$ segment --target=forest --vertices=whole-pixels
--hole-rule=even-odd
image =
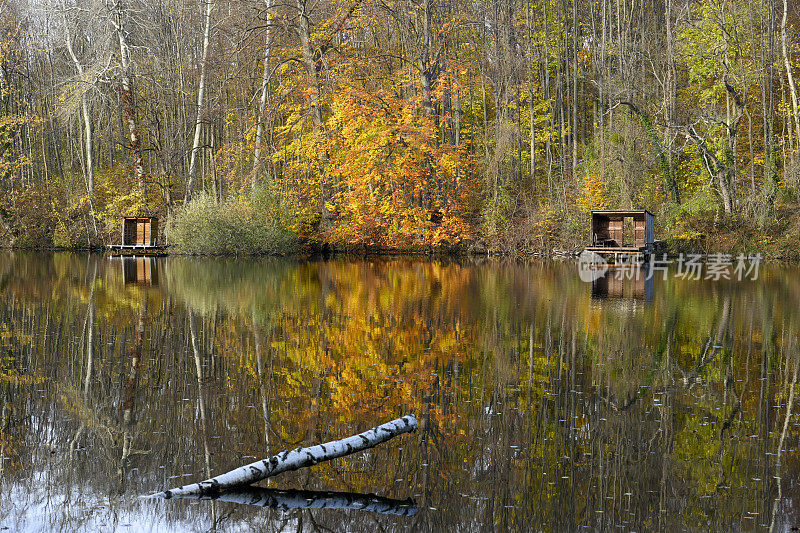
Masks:
[[[798,4],[781,0],[5,0],[0,5],[0,231],[2,246],[88,248],[116,242],[123,216],[156,216],[166,221],[166,241],[188,252],[239,253],[287,252],[301,247],[522,252],[579,248],[588,239],[588,210],[600,208],[647,208],[657,215],[657,234],[674,250],[761,252],[770,257],[796,257],[800,248],[800,148]]]

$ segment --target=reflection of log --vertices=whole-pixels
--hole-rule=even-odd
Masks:
[[[213,478],[197,483],[172,489],[152,495],[168,498],[175,496],[218,494],[229,489],[248,485],[284,472],[311,466],[321,462],[346,456],[375,446],[404,433],[413,431],[418,427],[415,415],[411,414],[379,426],[357,435],[319,445],[291,450],[287,450],[268,459],[257,461]]]
[[[362,510],[377,513],[404,516],[414,516],[417,512],[417,506],[413,499],[399,500],[385,498],[373,495],[352,493],[291,490],[280,490],[256,487],[247,487],[210,496],[176,496],[180,498],[197,498],[280,509],[286,511],[292,509],[341,509]]]

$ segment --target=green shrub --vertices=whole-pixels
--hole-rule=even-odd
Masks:
[[[247,195],[234,195],[218,203],[210,195],[200,194],[185,205],[167,222],[166,231],[167,241],[181,252],[193,254],[282,254],[291,252],[297,246],[297,237],[287,229],[289,225],[280,197],[268,189],[260,188]]]

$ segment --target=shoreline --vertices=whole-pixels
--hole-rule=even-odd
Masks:
[[[162,248],[151,251],[123,251],[100,247],[30,247],[0,246],[0,251],[15,251],[45,253],[54,253],[59,252],[101,254],[113,257],[215,257],[238,258],[280,257],[300,259],[328,259],[337,257],[378,258],[396,257],[419,258],[475,258],[480,257],[518,259],[526,258],[551,259],[578,259],[583,249],[571,250],[555,248],[548,250],[524,251],[509,251],[460,247],[451,247],[444,249],[389,248],[379,247],[351,247],[307,246],[288,253],[260,252],[248,253],[190,253]],[[773,255],[762,251],[744,254],[750,258],[760,254],[763,262],[792,264],[800,263],[800,251],[797,256]],[[673,259],[683,255],[696,255],[705,258],[718,254],[729,255],[735,260],[740,253],[709,251],[711,252],[682,252],[669,251],[665,253],[666,258]]]

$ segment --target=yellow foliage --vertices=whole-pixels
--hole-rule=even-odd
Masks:
[[[609,202],[605,192],[605,188],[599,175],[591,173],[587,175],[580,195],[577,199],[577,204],[580,210],[586,212],[596,209],[605,209],[609,207]]]
[[[333,204],[340,221],[330,232],[333,242],[383,246],[438,245],[458,242],[469,235],[469,224],[461,208],[469,188],[461,177],[472,169],[470,157],[459,147],[437,143],[436,127],[430,119],[419,115],[420,103],[414,99],[401,99],[386,91],[366,92],[350,88],[341,92],[334,101],[328,142],[324,149],[331,155],[328,170],[339,185]]]

